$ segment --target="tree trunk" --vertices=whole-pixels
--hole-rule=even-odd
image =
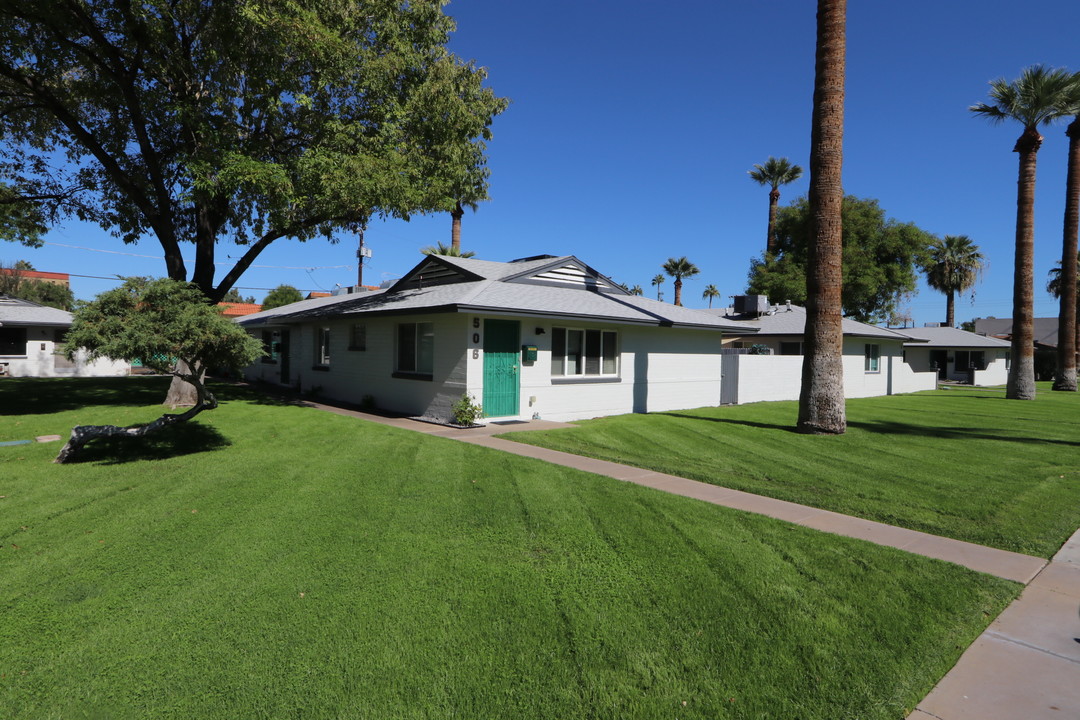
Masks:
[[[455,208],[451,213],[452,219],[452,228],[451,247],[460,252],[461,223],[464,212],[464,210],[460,202],[457,202]]]
[[[946,294],[947,296],[947,306],[946,327],[952,328],[955,327],[955,294],[953,290],[949,289]]]
[[[195,385],[174,374],[165,400],[163,404],[172,408],[196,406],[199,402],[199,393]],[[175,373],[190,374],[190,370],[184,361],[178,359],[175,369]],[[199,368],[199,381],[205,380],[205,368]]]
[[[1043,138],[1034,127],[1028,127],[1019,138],[1013,150],[1019,154],[1019,164],[1015,250],[1012,332],[1012,361],[1007,382],[1006,397],[1011,399],[1031,400],[1035,398],[1033,319],[1033,272],[1034,208],[1037,153]]]
[[[1065,211],[1064,215],[1060,297],[1058,344],[1057,352],[1058,360],[1053,390],[1077,392],[1076,340],[1077,316],[1077,268],[1078,234],[1080,230],[1080,114],[1068,127],[1066,133],[1069,138]]]
[[[842,284],[842,177],[846,35],[846,0],[818,0],[817,37],[811,144],[809,202],[812,219],[811,243],[808,249],[806,322],[804,339],[805,349],[797,428],[799,432],[814,434],[841,434],[847,429],[843,382],[842,351],[843,347],[841,294]]]
[[[770,201],[769,208],[767,235],[767,256],[774,256],[778,249],[778,242],[775,231],[776,222],[776,218],[778,210],[778,204],[780,193],[777,188],[773,188],[770,192],[769,197]]]
[[[158,431],[166,427],[190,420],[202,411],[217,408],[216,398],[201,385],[195,389],[198,399],[192,408],[182,414],[165,414],[148,424],[123,427],[107,425],[101,426],[77,426],[73,428],[71,436],[53,462],[60,465],[74,460],[90,440],[106,437],[125,437],[132,438],[141,437]]]
[[[677,306],[681,306],[681,299],[682,283],[681,279],[677,278],[674,283],[674,293],[675,291],[674,304]]]

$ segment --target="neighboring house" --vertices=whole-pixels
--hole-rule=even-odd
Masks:
[[[1035,376],[1037,380],[1051,380],[1057,365],[1058,325],[1058,318],[1033,318],[1033,327]],[[990,336],[1012,342],[1012,318],[975,318],[975,334]]]
[[[704,310],[728,321],[736,321],[758,331],[744,336],[734,331],[725,335],[724,370],[722,396],[725,404],[798,399],[801,391],[803,344],[806,316],[805,308],[789,304],[778,306],[770,305],[764,296],[736,296],[735,307]],[[842,322],[843,340],[843,380],[845,397],[852,398],[886,395],[932,389],[936,388],[936,373],[917,372],[903,361],[904,343],[913,340],[905,334],[844,318]]]
[[[231,318],[247,316],[262,311],[262,305],[253,303],[244,303],[222,302],[217,305],[222,308],[222,316]]]
[[[486,417],[509,420],[534,418],[567,420],[626,413],[690,408],[719,403],[721,332],[753,333],[749,327],[698,311],[633,296],[573,256],[539,256],[504,263],[432,254],[386,290],[307,300],[238,319],[239,323],[263,341],[269,355],[246,370],[247,378],[292,386],[332,398],[420,416],[448,419],[452,405],[468,392],[482,404]]]
[[[1010,343],[1004,340],[949,327],[903,328],[902,333],[914,338],[913,342],[905,343],[905,360],[916,371],[936,371],[940,380],[955,381],[984,386],[1006,384],[1010,357]]]
[[[62,273],[48,272],[10,268],[0,268],[0,274],[7,275],[17,275],[25,280],[29,280],[43,282],[70,287],[70,277],[68,273]]]
[[[84,352],[80,351],[72,362],[63,355],[63,336],[72,323],[72,313],[5,295],[0,295],[0,375],[13,376],[120,376],[128,374],[129,366],[127,362],[104,359],[87,362]]]

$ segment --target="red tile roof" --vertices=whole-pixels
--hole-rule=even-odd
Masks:
[[[226,317],[240,317],[260,312],[262,308],[262,304],[246,303],[219,303],[218,305],[223,308],[223,315]]]

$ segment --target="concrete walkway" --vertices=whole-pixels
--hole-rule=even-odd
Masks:
[[[513,431],[570,428],[574,425],[546,421],[491,423],[485,427],[463,430],[401,418],[389,418],[328,405],[308,403],[319,409],[525,456],[720,505],[765,515],[826,532],[852,537],[949,562],[1027,585],[1021,596],[1004,611],[968,649],[953,668],[907,718],[915,720],[1080,720],[1080,529],[1048,564],[1042,559],[896,527],[665,474],[500,439],[492,435]]]

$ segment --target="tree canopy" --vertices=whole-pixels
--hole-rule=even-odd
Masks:
[[[194,285],[169,279],[128,278],[120,287],[102,293],[93,301],[76,310],[72,325],[64,340],[70,359],[83,349],[90,360],[101,357],[125,360],[140,359],[144,367],[181,378],[196,389],[199,401],[184,414],[167,414],[148,424],[124,428],[115,426],[79,426],[74,428],[70,439],[58,455],[55,462],[66,462],[72,459],[87,442],[95,438],[116,436],[139,437],[193,417],[200,412],[217,406],[217,401],[203,383],[203,368],[213,367],[237,370],[255,361],[263,352],[261,342],[250,336],[239,326],[222,316],[218,308],[207,304],[201,291]]]
[[[36,245],[44,223],[74,217],[95,222],[128,244],[152,236],[160,244],[169,278],[192,281],[212,301],[219,301],[268,244],[284,237],[302,241],[358,230],[372,215],[399,217],[452,209],[466,186],[479,195],[487,183],[485,148],[491,122],[508,104],[483,85],[486,71],[445,50],[454,22],[442,12],[443,0],[384,3],[371,0],[321,0],[306,3],[145,0],[135,5],[117,0],[4,2],[0,16],[0,237]],[[247,248],[221,278],[214,277],[218,241],[233,241]],[[195,244],[194,267],[189,270],[180,251],[184,243]]]
[[[0,293],[37,303],[43,305],[69,311],[74,307],[75,297],[69,286],[51,282],[47,282],[25,276],[24,271],[34,269],[30,263],[20,260],[9,267],[0,262]]]
[[[262,310],[269,310],[303,300],[303,295],[298,289],[290,285],[283,284],[278,286],[269,292],[262,302]]]
[[[903,223],[887,217],[877,200],[844,196],[842,211],[843,235],[843,277],[842,304],[845,315],[866,323],[884,322],[895,311],[901,298],[916,290],[918,274],[934,236],[911,223]],[[778,251],[771,257],[752,260],[748,278],[748,293],[768,295],[774,301],[790,300],[798,304],[806,303],[806,274],[807,250],[811,229],[811,215],[807,199],[803,196],[779,211],[777,222]]]

